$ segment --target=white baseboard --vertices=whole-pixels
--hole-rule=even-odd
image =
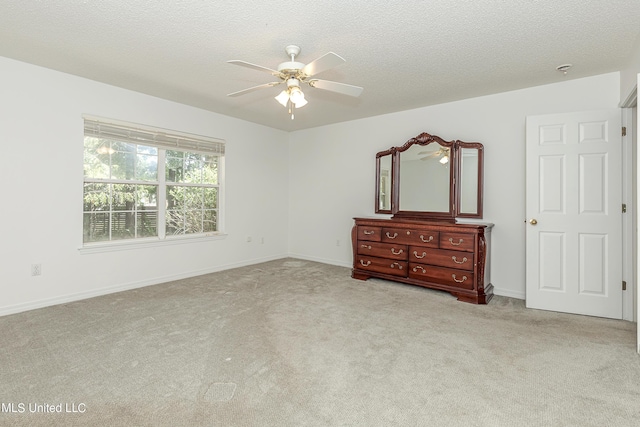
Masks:
[[[15,314],[22,312],[86,299],[105,295],[173,281],[217,272],[261,263],[286,258],[289,256],[287,254],[247,260],[240,262],[216,266],[210,268],[191,271],[173,275],[160,277],[96,289],[89,291],[70,294],[23,303],[4,307],[0,307],[0,316]]]
[[[290,253],[288,257],[304,260],[317,262],[330,265],[352,268],[353,266],[352,262],[347,262],[335,260],[327,259],[316,257],[310,257],[305,255]]]
[[[517,299],[524,300],[526,299],[526,294],[523,292],[508,290],[497,288],[496,288],[494,284],[494,294],[499,296],[503,296]]]

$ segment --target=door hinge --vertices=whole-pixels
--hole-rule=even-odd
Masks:
[[[627,283],[626,281],[622,281],[622,289],[624,292],[627,288]]]
[[[627,129],[626,127],[622,127],[622,135],[623,137],[627,135]]]
[[[622,213],[626,213],[627,211],[627,205],[623,203],[622,206]]]

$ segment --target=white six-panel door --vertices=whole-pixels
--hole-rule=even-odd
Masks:
[[[532,308],[621,319],[622,315],[622,224],[621,117],[619,109],[527,117],[526,126],[526,306]]]

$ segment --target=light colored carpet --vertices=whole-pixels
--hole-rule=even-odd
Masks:
[[[640,425],[640,358],[635,352],[635,323],[531,310],[520,301],[496,296],[488,306],[478,306],[456,301],[450,294],[374,279],[362,282],[350,278],[350,269],[294,259],[285,259],[42,309],[0,318],[2,349],[0,353],[0,425],[221,426],[631,426]],[[59,406],[63,413],[41,411]]]

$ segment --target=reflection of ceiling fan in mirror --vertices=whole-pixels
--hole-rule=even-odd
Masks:
[[[436,158],[439,158],[439,162],[444,165],[448,164],[450,155],[450,149],[446,147],[441,147],[437,150],[433,151],[423,151],[418,153],[418,155],[427,155],[419,159],[424,161]]]
[[[343,58],[331,51],[306,65],[295,61],[295,57],[300,53],[300,47],[291,44],[284,49],[291,60],[278,65],[277,70],[239,60],[230,60],[226,62],[265,72],[279,78],[279,81],[271,82],[228,94],[227,96],[233,97],[245,94],[259,89],[273,87],[286,82],[287,88],[274,98],[287,109],[287,106],[293,120],[293,109],[302,107],[308,103],[301,89],[301,83],[305,83],[312,87],[355,97],[359,96],[364,88],[332,81],[316,79],[315,75],[346,62]]]

